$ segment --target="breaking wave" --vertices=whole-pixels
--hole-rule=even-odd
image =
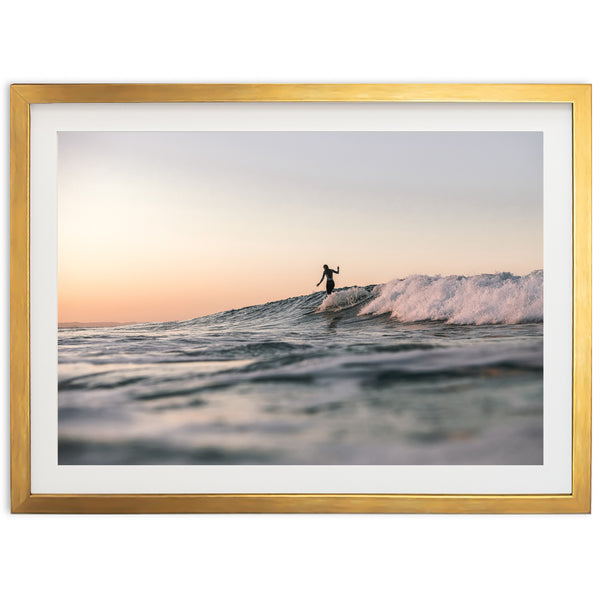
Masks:
[[[444,321],[448,323],[469,325],[535,323],[543,321],[543,270],[536,270],[525,276],[519,276],[508,273],[485,274],[470,276],[439,276],[415,275],[402,279],[397,279],[375,287],[372,300],[362,307],[359,314],[366,315],[373,314],[378,315],[387,314],[402,322],[429,321]]]

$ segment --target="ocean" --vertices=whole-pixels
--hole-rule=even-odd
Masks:
[[[58,332],[58,464],[131,465],[362,465],[386,464],[413,465],[543,464],[543,271],[521,276],[503,273],[468,276],[412,276],[379,285],[343,288],[326,297],[324,291],[182,321],[90,328],[62,328]]]

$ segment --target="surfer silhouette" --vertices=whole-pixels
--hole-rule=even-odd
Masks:
[[[327,278],[326,285],[326,289],[327,295],[331,294],[335,286],[335,283],[333,279],[333,273],[339,274],[339,265],[336,270],[330,269],[326,263],[323,267],[323,274],[320,281],[317,284],[318,287],[325,277]]]

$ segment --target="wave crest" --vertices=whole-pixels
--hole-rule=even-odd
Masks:
[[[376,287],[373,292],[374,298],[362,308],[359,314],[388,314],[403,322],[430,320],[445,321],[452,324],[509,324],[543,322],[543,270],[538,270],[524,276],[518,276],[508,273],[485,274],[470,276],[439,276],[415,275],[402,279],[396,279]]]
[[[369,298],[372,294],[368,289],[361,287],[350,287],[333,293],[325,298],[321,304],[317,309],[317,312],[334,311],[340,311],[357,305]]]

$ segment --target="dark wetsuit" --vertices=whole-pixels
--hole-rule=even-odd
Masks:
[[[331,294],[335,286],[335,283],[333,279],[333,273],[339,273],[339,266],[337,272],[329,268],[323,270],[323,275],[319,283],[320,284],[324,277],[327,277],[326,285],[326,289],[327,295]]]

